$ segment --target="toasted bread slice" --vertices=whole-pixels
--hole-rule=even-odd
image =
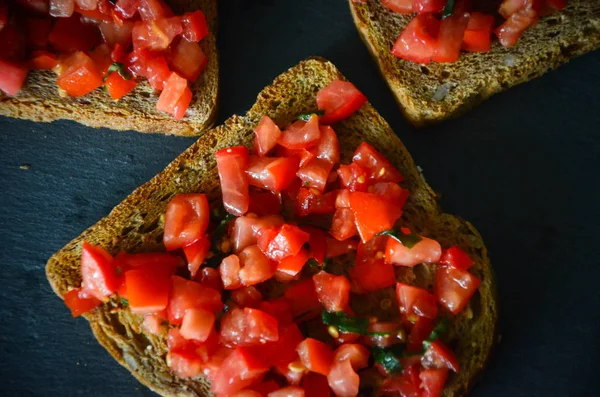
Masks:
[[[214,154],[217,150],[235,145],[251,146],[254,138],[253,130],[263,115],[268,115],[279,125],[284,126],[293,121],[298,114],[316,110],[315,93],[336,78],[343,78],[334,65],[322,58],[305,60],[281,75],[260,93],[255,104],[245,116],[232,116],[222,125],[209,131],[152,180],[137,189],[108,215],[83,233],[50,258],[46,267],[47,277],[54,291],[60,296],[81,284],[80,267],[81,244],[84,240],[103,247],[113,254],[123,251],[132,252],[161,249],[163,228],[162,216],[170,199],[178,193],[203,192],[211,199],[220,199],[219,182]],[[457,353],[461,367],[460,373],[451,376],[444,396],[462,395],[472,384],[473,380],[484,367],[494,341],[497,315],[492,271],[485,246],[479,234],[471,224],[441,211],[434,193],[424,180],[404,146],[385,121],[368,103],[364,107],[347,120],[335,126],[342,149],[342,161],[349,161],[355,148],[363,141],[371,143],[398,167],[407,179],[402,185],[411,190],[411,196],[405,208],[404,221],[417,231],[438,240],[443,246],[458,245],[469,253],[476,263],[471,270],[481,281],[481,287],[471,300],[470,308],[454,318],[448,341]],[[108,303],[85,315],[96,337],[121,365],[125,366],[145,385],[163,396],[210,396],[208,380],[202,379],[178,379],[169,371],[165,358],[167,352],[164,338],[148,334],[141,326],[141,317],[126,310],[111,314],[112,305]],[[414,272],[407,268],[404,276],[423,284],[432,284],[432,274],[417,266]]]
[[[377,64],[382,75],[391,89],[405,116],[416,126],[422,126],[460,115],[485,99],[512,86],[531,80],[579,55],[600,47],[600,3],[596,0],[571,0],[564,10],[542,18],[535,27],[529,28],[514,47],[504,48],[496,41],[488,53],[463,53],[456,63],[434,63],[424,65],[394,57],[391,52],[391,48],[406,25],[412,20],[412,15],[403,15],[395,13],[381,4],[381,0],[368,0],[362,3],[349,0],[351,12],[360,35]],[[497,10],[498,1],[490,1],[490,11]]]
[[[206,67],[199,79],[191,85],[193,97],[185,117],[179,121],[155,108],[159,96],[146,80],[141,81],[133,91],[118,101],[114,101],[102,87],[80,98],[60,97],[55,81],[57,75],[51,71],[30,71],[25,87],[13,98],[0,93],[0,115],[21,118],[41,122],[48,122],[60,119],[70,119],[95,128],[103,127],[118,130],[131,130],[178,135],[199,135],[214,124],[217,106],[219,72],[218,67],[218,55],[216,46],[217,12],[217,0],[166,0],[176,14],[200,9],[204,12],[209,26],[209,35],[200,42],[200,46],[209,59]]]

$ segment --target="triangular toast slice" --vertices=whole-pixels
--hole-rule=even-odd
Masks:
[[[178,193],[203,192],[212,200],[221,198],[214,153],[220,149],[236,145],[252,146],[254,135],[253,130],[263,115],[268,115],[279,125],[284,126],[294,121],[298,114],[316,109],[315,93],[337,78],[344,79],[333,64],[322,58],[313,58],[304,61],[278,77],[258,95],[256,102],[244,116],[232,116],[222,125],[209,131],[154,178],[137,189],[112,210],[110,214],[88,229],[50,258],[46,267],[47,277],[54,291],[61,297],[71,288],[81,286],[80,261],[82,241],[101,246],[114,255],[122,251],[132,252],[160,250],[162,246],[163,223],[162,216],[170,199]],[[383,118],[368,103],[350,118],[334,126],[341,143],[342,162],[349,160],[355,148],[363,141],[370,143],[394,163],[407,179],[401,184],[410,190],[411,194],[403,216],[404,221],[417,232],[436,239],[444,246],[459,245],[476,261],[471,270],[481,281],[481,285],[471,301],[470,308],[454,318],[446,341],[452,346],[460,361],[461,371],[448,380],[445,396],[461,395],[470,388],[474,380],[484,367],[494,344],[497,314],[492,270],[482,238],[470,223],[441,211],[434,192],[426,183],[403,144]],[[123,310],[113,313],[110,302],[85,315],[97,339],[121,365],[125,366],[139,381],[163,396],[210,396],[208,383],[205,379],[185,380],[178,379],[169,371],[165,358],[167,352],[164,338],[148,334],[141,326],[142,317]],[[424,286],[432,283],[433,272],[415,274],[407,267],[407,276]]]
[[[74,120],[85,125],[97,128],[109,128],[117,130],[131,130],[178,135],[199,135],[214,124],[216,115],[219,77],[218,56],[216,45],[217,17],[217,7],[216,0],[166,0],[175,13],[179,14],[200,9],[206,16],[210,32],[200,43],[202,50],[208,57],[208,64],[199,79],[190,86],[194,97],[183,120],[177,121],[170,115],[155,109],[159,96],[146,80],[137,85],[134,91],[117,101],[112,100],[106,91],[100,88],[82,97],[77,98],[60,96],[55,82],[56,74],[51,71],[30,71],[25,87],[13,98],[0,93],[0,115],[25,119],[41,122],[48,122],[60,119]]]
[[[540,19],[536,26],[529,28],[514,47],[504,48],[496,40],[488,53],[461,53],[460,59],[454,63],[432,63],[424,65],[394,57],[391,52],[391,48],[404,28],[414,16],[395,13],[381,4],[381,0],[368,0],[361,2],[349,1],[352,16],[362,39],[366,44],[382,75],[391,89],[402,111],[411,123],[417,126],[427,125],[460,115],[487,98],[510,87],[533,79],[577,56],[600,47],[600,2],[596,0],[571,0],[565,9]],[[492,2],[491,9],[496,10],[498,2]]]

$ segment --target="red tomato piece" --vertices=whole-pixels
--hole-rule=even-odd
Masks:
[[[148,80],[148,82],[154,89],[162,91],[165,85],[171,74],[171,71],[166,60],[163,56],[158,56],[147,61],[146,68],[145,66],[146,71],[144,75]]]
[[[224,289],[219,270],[209,267],[205,267],[200,269],[199,273],[196,274],[195,280],[199,281],[203,286],[209,287],[218,291],[222,291]]]
[[[458,314],[467,304],[480,285],[480,280],[468,272],[462,270],[450,268],[441,268],[436,271],[436,276],[434,286],[434,293],[438,302],[454,314]]]
[[[52,30],[52,19],[46,18],[28,17],[25,21],[25,31],[27,38],[27,43],[31,46],[37,48],[45,48],[48,42],[49,36]]]
[[[93,50],[88,53],[89,56],[92,60],[96,69],[103,77],[107,77],[109,67],[114,63],[111,57],[111,49],[109,45],[105,43],[102,43],[94,48]],[[64,65],[61,65],[59,69],[64,69]]]
[[[50,15],[54,17],[58,17],[62,18],[69,17],[73,14],[75,6],[75,0],[49,0],[49,11]]]
[[[356,371],[368,367],[369,355],[370,355],[369,350],[365,347],[359,344],[353,344],[350,343],[339,346],[335,351],[334,354],[334,361],[340,362],[348,360],[350,361],[352,368]]]
[[[280,387],[278,383],[272,380],[268,380],[270,381],[263,381],[256,383],[251,386],[251,390],[255,391],[259,393],[261,397],[267,396],[269,392],[275,391],[280,389]]]
[[[214,313],[203,309],[189,309],[185,312],[180,330],[181,335],[186,339],[191,340],[197,340],[203,342],[207,340],[213,328],[215,317]]]
[[[171,17],[162,19],[135,22],[132,32],[133,49],[147,49],[157,51],[166,50],[176,36],[183,32],[181,17]]]
[[[493,15],[477,12],[471,12],[468,25],[462,40],[462,49],[471,52],[488,52],[491,48],[491,35],[495,20]]]
[[[412,7],[413,0],[382,0],[382,5],[397,13],[406,14],[413,14],[413,5]]]
[[[387,237],[383,236],[378,236],[365,244],[359,244],[357,252],[355,266],[349,270],[350,277],[360,293],[374,291],[391,286],[396,282],[394,270],[392,265],[386,264],[383,258],[383,249],[386,243]]]
[[[254,130],[256,136],[254,144],[255,151],[257,152],[258,156],[266,156],[268,152],[276,146],[278,140],[281,135],[281,131],[269,116],[264,115],[257,126]],[[281,156],[285,158],[290,156]]]
[[[401,313],[407,316],[416,315],[426,317],[432,319],[436,318],[438,310],[435,298],[433,295],[424,289],[401,283],[397,283],[396,288],[396,294]]]
[[[448,376],[448,369],[429,369],[428,370],[424,370],[418,375],[421,380],[420,388],[423,390],[422,397],[441,397],[443,391],[444,385]]]
[[[270,279],[275,273],[276,265],[268,258],[263,254],[258,246],[253,245],[243,249],[239,255],[239,259],[241,266],[241,268],[238,275],[241,285],[246,286],[254,285]]]
[[[163,319],[159,315],[155,314],[146,314],[143,321],[142,325],[146,331],[154,335],[160,335],[163,330]]]
[[[417,317],[416,321],[412,327],[409,334],[407,348],[408,352],[422,352],[423,348],[423,343],[430,335],[433,330],[435,325],[433,320],[426,317]]]
[[[253,286],[244,287],[231,291],[231,299],[239,306],[243,308],[248,307],[255,308],[259,306],[263,298],[261,293],[257,288]]]
[[[356,250],[358,246],[357,242],[353,240],[338,241],[338,240],[330,238],[326,238],[326,246],[325,257],[331,258],[343,255]]]
[[[353,161],[368,172],[368,179],[371,184],[381,182],[390,182],[397,183],[401,182],[405,179],[400,172],[378,151],[366,142],[362,142],[354,152]],[[420,17],[419,15],[415,19]]]
[[[165,271],[174,274],[177,266],[182,265],[182,261],[179,257],[169,253],[155,252],[151,252],[131,254],[122,252],[114,259],[119,263],[117,264],[125,269],[136,268],[150,266],[160,266],[164,267]]]
[[[185,113],[189,104],[191,97],[187,98],[188,92],[192,94],[188,87],[188,83],[186,79],[180,76],[176,72],[172,72],[167,81],[165,82],[164,89],[160,95],[156,107],[156,109],[173,115],[176,119],[181,119]],[[181,103],[182,100],[188,103]]]
[[[138,0],[139,2],[138,11],[142,20],[155,20],[169,17],[173,15],[173,13],[167,4],[161,0]]]
[[[165,221],[163,241],[167,250],[172,250],[188,246],[201,239],[207,229],[210,217],[210,211],[208,201],[204,194],[179,194],[172,198],[167,207],[165,215]]]
[[[188,268],[190,272],[192,279],[197,273],[204,261],[210,250],[211,242],[206,234],[195,242],[182,248],[187,260],[188,264]]]
[[[237,146],[217,151],[216,156],[217,166],[220,180],[224,206],[227,211],[236,216],[240,216],[247,212],[249,204],[249,197],[248,180],[244,171],[247,167],[249,160],[249,153],[247,148],[242,146]]]
[[[302,387],[304,388],[306,396],[315,397],[330,397],[331,393],[326,376],[313,372],[309,372],[303,377],[302,382]]]
[[[347,208],[338,208],[335,212],[332,222],[330,233],[334,238],[340,241],[343,241],[354,236],[358,233],[356,226],[354,215],[351,209]]]
[[[308,251],[309,258],[314,258],[318,263],[322,263],[324,261],[326,248],[326,242],[327,236],[326,232],[322,230],[315,227],[309,226],[302,226],[301,229],[310,234],[309,241],[309,253]]]
[[[295,386],[300,384],[302,379],[304,375],[304,371],[298,371],[290,369],[290,365],[292,362],[275,366],[274,367],[274,371],[275,373],[284,377],[289,385]]]
[[[192,351],[176,350],[168,352],[168,359],[169,367],[179,378],[191,378],[196,377],[202,373],[202,361],[200,357]]]
[[[230,239],[233,245],[233,252],[238,253],[248,246],[257,244],[257,240],[256,235],[259,230],[263,228],[268,228],[276,226],[280,226],[284,223],[283,219],[278,215],[268,216],[260,218],[256,217],[253,213],[248,215],[237,217],[233,223],[233,227],[230,234]]]
[[[298,345],[297,350],[301,362],[308,370],[325,375],[329,373],[333,360],[333,352],[330,346],[320,341],[311,338],[307,338]]]
[[[312,213],[321,214],[327,214],[335,212],[335,205],[337,194],[336,190],[323,194],[315,189],[300,188],[297,195],[296,212],[298,216],[306,216]]]
[[[278,262],[290,256],[297,255],[305,243],[309,241],[310,235],[296,226],[288,224],[285,224],[278,228],[261,229],[258,234],[258,245],[262,252],[269,258]]]
[[[318,92],[316,98],[318,108],[326,113],[320,118],[320,122],[324,124],[333,124],[341,121],[349,117],[362,107],[366,103],[367,99],[353,84],[347,81],[343,81],[336,79]]]
[[[116,267],[112,256],[100,246],[94,246],[84,241],[82,245],[81,265],[82,287],[84,290],[100,300],[105,301],[108,296],[115,292],[118,285],[116,274]]]
[[[316,293],[313,279],[309,278],[291,285],[285,290],[284,295],[290,306],[293,317],[302,317],[302,319],[314,318],[320,314],[321,304]]]
[[[178,40],[172,44],[169,48],[167,59],[172,70],[176,72],[183,77],[192,82],[196,81],[205,68],[208,63],[208,59],[200,47],[198,43],[193,42],[189,42],[185,40]]]
[[[149,50],[145,49],[140,49],[132,51],[127,57],[125,64],[126,63],[130,72],[139,77],[139,76],[146,77],[148,72],[148,63],[155,57]],[[170,72],[169,74],[165,80],[170,76]]]
[[[31,55],[31,60],[30,58],[29,64],[32,69],[39,70],[52,70],[58,65],[58,61],[55,55],[51,53],[44,51],[33,51]]]
[[[351,192],[349,195],[350,208],[354,216],[359,235],[364,243],[370,240],[377,234],[384,231],[392,229],[399,216],[393,205],[389,201],[382,197],[372,193],[356,192]]]
[[[316,156],[311,150],[307,149],[289,149],[285,147],[281,146],[275,146],[275,155],[279,157],[297,157],[300,162],[300,166],[304,166],[306,164]]]
[[[282,132],[277,141],[278,144],[289,149],[305,149],[317,145],[320,139],[319,118],[317,115],[312,115],[307,123],[300,120],[295,122]]]
[[[62,69],[57,81],[57,85],[64,90],[70,95],[76,97],[86,95],[102,85],[103,81],[100,74],[91,58],[82,52],[76,52],[70,56],[64,61],[60,65]]]
[[[199,42],[208,35],[209,31],[208,25],[204,13],[200,10],[196,10],[196,11],[189,13],[184,14],[182,24],[183,22],[183,33],[182,35],[184,39],[190,42]]]
[[[357,164],[354,162],[348,165],[342,165],[338,168],[337,173],[339,177],[341,187],[347,189],[352,192],[356,191],[360,191],[364,192],[367,191],[367,184],[368,178],[367,171],[363,169]]]
[[[174,119],[179,120],[183,119],[191,101],[192,97],[192,93],[190,89],[186,85],[181,96],[173,108],[173,115]]]
[[[528,28],[536,23],[538,19],[538,15],[535,10],[528,8],[523,8],[518,11],[510,15],[506,21],[495,30],[495,34],[496,34],[500,43],[504,47],[510,47],[514,46],[525,31]]]
[[[276,270],[275,277],[278,281],[283,282],[289,281],[295,279],[300,273],[309,258],[306,249],[301,249],[298,254],[286,258],[279,262]]]
[[[547,5],[552,8],[556,10],[563,10],[567,5],[567,0],[546,0]]]
[[[120,13],[123,18],[128,19],[132,18],[137,12],[140,0],[118,0],[115,4],[115,9]]]
[[[440,26],[440,22],[432,15],[428,13],[418,15],[405,27],[392,48],[392,54],[399,58],[420,63],[427,64],[430,62],[436,51],[437,47],[437,39]]]
[[[340,145],[336,134],[332,127],[328,126],[320,126],[320,139],[316,146],[309,149],[309,151],[315,155],[317,159],[325,160],[332,164],[337,164],[340,160]]]
[[[336,199],[335,207],[338,208],[350,208],[349,198],[350,190],[348,189],[339,189],[338,192]]]
[[[99,2],[95,2],[95,0],[84,0],[93,3],[94,9],[84,9],[80,7],[77,3],[74,11],[78,13],[82,16],[89,20],[94,20],[92,21],[98,23],[102,21],[112,22],[113,20],[112,16],[102,12],[100,9]]]
[[[469,13],[456,12],[452,15],[441,20],[438,41],[438,45],[434,54],[432,60],[436,62],[456,62],[459,57],[464,35],[469,22]]]
[[[27,77],[28,71],[24,68],[14,63],[6,61],[0,59],[0,89],[5,93],[10,96],[15,96],[22,87]]]
[[[258,346],[270,342],[275,342],[279,341],[278,320],[263,311],[246,307],[243,309],[234,309],[227,313],[221,320],[220,335],[220,342],[228,346]]]
[[[293,157],[286,157],[278,158],[250,156],[248,166],[246,170],[246,174],[248,178],[249,184],[258,187],[277,193],[286,188],[294,181],[299,162],[297,158]]]
[[[438,13],[442,12],[446,4],[445,0],[413,0],[412,5],[414,12],[419,13]]]
[[[250,192],[250,202],[248,212],[256,214],[260,216],[277,215],[281,213],[281,202],[280,195],[270,192]]]
[[[169,302],[169,292],[171,271],[161,265],[148,265],[134,270],[130,270],[125,273],[125,286],[129,303],[129,307],[132,312],[141,314],[154,313],[164,310],[167,306]]]
[[[424,367],[428,369],[438,369],[447,368],[455,372],[459,372],[459,364],[457,359],[453,352],[439,340],[433,341],[421,359],[421,362]]]
[[[96,45],[100,43],[101,39],[97,27],[82,23],[79,16],[74,16],[69,18],[58,18],[48,38],[49,43],[57,50],[63,53],[67,53],[77,51],[88,51]]]
[[[410,368],[405,369],[401,375],[386,378],[382,384],[380,390],[383,394],[406,397],[423,397],[420,387],[420,382],[418,376],[418,370],[414,370],[411,366]]]
[[[447,266],[461,270],[466,270],[472,266],[474,262],[462,249],[457,246],[454,246],[449,248],[442,251],[441,257],[439,261],[441,265]]]
[[[317,189],[319,192],[324,192],[329,175],[334,165],[327,160],[315,158],[297,170],[296,176],[303,182],[303,186]]]
[[[424,263],[429,264],[439,262],[442,251],[440,244],[435,240],[425,237],[421,237],[421,240],[412,247],[408,248],[394,238],[389,238],[385,250],[385,259],[386,263],[402,266],[413,267],[418,264]]]
[[[224,289],[228,290],[240,288],[242,286],[239,274],[241,269],[241,266],[239,258],[237,255],[230,255],[223,259],[219,267],[219,271]]]
[[[113,72],[107,78],[104,83],[106,87],[109,94],[113,100],[118,100],[133,90],[137,85],[135,79],[131,78],[128,80],[124,79],[119,73]]]
[[[261,301],[258,307],[260,310],[268,314],[277,319],[280,325],[285,325],[293,323],[293,317],[291,313],[290,306],[287,300],[283,298],[278,298],[280,299],[276,299]],[[280,335],[285,335],[284,333],[280,332]]]
[[[360,379],[358,375],[352,367],[350,360],[346,358],[346,360],[334,362],[328,375],[327,376],[329,386],[336,396],[358,396],[359,388]]]
[[[304,397],[305,395],[305,391],[301,387],[295,386],[289,386],[287,387],[282,388],[279,390],[275,391],[268,394],[268,397]]]
[[[178,276],[171,276],[171,296],[167,310],[170,324],[180,324],[187,309],[200,308],[208,310],[214,313],[223,309],[223,305],[220,292],[197,282],[186,280]]]
[[[73,317],[77,317],[83,314],[92,310],[101,304],[102,302],[94,297],[89,295],[81,288],[76,288],[67,292],[63,297],[65,305],[70,309]]]
[[[334,312],[344,311],[349,308],[350,292],[350,281],[343,275],[338,276],[332,275],[324,271],[321,271],[313,276],[313,281],[315,285],[315,290],[319,300],[323,306],[327,311]]]
[[[126,48],[131,44],[132,40],[132,34],[134,23],[127,21],[121,26],[120,26],[112,22],[103,21],[98,26],[102,36],[104,40],[109,46],[114,47],[118,44]]]
[[[13,61],[18,62],[24,60],[27,54],[27,42],[26,37],[17,26],[17,23],[8,23],[0,32],[0,42],[2,42],[2,59],[6,61]]]

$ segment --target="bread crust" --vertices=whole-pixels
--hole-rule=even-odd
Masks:
[[[535,27],[529,28],[514,47],[504,48],[496,40],[488,53],[463,53],[456,63],[434,63],[423,65],[393,57],[391,48],[404,28],[413,16],[397,14],[383,6],[380,0],[367,0],[363,3],[348,0],[353,18],[361,38],[367,47],[405,116],[414,126],[423,126],[461,115],[492,95],[516,85],[533,79],[567,62],[573,58],[600,47],[600,2],[593,0],[570,0],[565,10],[541,18]]]
[[[252,108],[243,116],[232,116],[221,125],[209,131],[150,181],[138,188],[104,218],[81,234],[49,259],[46,268],[47,277],[54,291],[61,297],[71,288],[81,285],[80,266],[81,244],[84,240],[103,247],[114,255],[121,251],[133,252],[160,250],[163,227],[161,217],[170,199],[178,193],[203,192],[212,200],[221,198],[214,153],[220,149],[235,145],[252,146],[254,135],[253,130],[263,115],[269,115],[279,126],[289,125],[299,113],[305,113],[316,109],[316,92],[337,78],[344,78],[333,64],[323,58],[312,58],[302,62],[276,78],[273,83],[262,90]],[[406,224],[418,232],[439,240],[443,246],[458,245],[470,254],[476,263],[470,270],[481,280],[481,287],[473,299],[469,309],[455,317],[447,340],[456,350],[462,370],[457,374],[451,375],[444,393],[446,397],[463,395],[468,390],[485,365],[495,339],[497,313],[492,270],[482,238],[471,224],[454,216],[443,213],[438,205],[437,196],[425,181],[402,143],[382,117],[368,103],[350,118],[334,126],[342,147],[342,162],[350,161],[354,149],[363,141],[369,142],[394,163],[407,179],[401,184],[410,190],[411,196],[405,207],[403,218]],[[124,310],[112,314],[113,305],[108,303],[85,315],[96,337],[118,362],[129,370],[142,383],[163,396],[210,396],[208,383],[205,379],[183,380],[175,378],[168,369],[165,359],[167,349],[163,338],[148,334],[141,326],[141,317]]]
[[[49,122],[61,119],[72,120],[94,128],[108,128],[116,130],[135,130],[141,132],[189,136],[200,135],[214,124],[216,117],[219,80],[218,54],[216,44],[217,20],[217,0],[166,0],[177,14],[199,9],[203,11],[209,25],[210,34],[199,43],[208,58],[208,64],[199,79],[190,86],[194,96],[185,117],[179,121],[155,108],[159,96],[145,79],[141,79],[133,92],[117,101],[112,100],[104,89],[100,88],[80,98],[60,97],[55,81],[57,75],[51,71],[31,71],[28,76],[26,85],[14,98],[0,93],[0,115],[42,122]]]

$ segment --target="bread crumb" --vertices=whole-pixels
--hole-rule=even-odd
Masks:
[[[505,56],[503,62],[505,66],[507,66],[511,67],[516,65],[516,59],[514,55],[513,55],[510,54]]]
[[[31,169],[31,165],[29,164],[22,164],[18,167],[23,170],[27,170]]]
[[[438,102],[444,100],[450,91],[454,86],[453,84],[446,82],[437,88],[435,92],[432,97],[432,101]]]

